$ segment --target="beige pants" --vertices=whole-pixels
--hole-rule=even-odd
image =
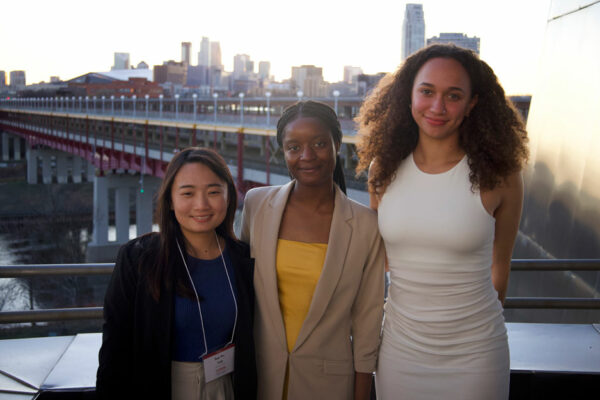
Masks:
[[[204,364],[199,362],[182,362],[172,361],[171,366],[171,372],[172,400],[234,400],[234,394],[231,379],[231,374],[226,375],[207,383],[205,382],[204,373]]]

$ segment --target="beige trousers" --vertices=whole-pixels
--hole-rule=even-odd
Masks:
[[[223,376],[208,383],[205,382],[204,373],[204,364],[200,362],[182,362],[172,361],[171,366],[171,372],[172,400],[234,400],[234,395],[233,388],[230,374]]]

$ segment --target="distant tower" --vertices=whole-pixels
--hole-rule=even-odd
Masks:
[[[403,24],[402,53],[402,61],[413,53],[424,47],[425,43],[425,26],[423,8],[422,4],[407,4],[406,6]]]
[[[356,80],[359,75],[363,73],[362,69],[360,67],[348,66],[344,66],[344,78],[343,78],[345,83],[352,83]]]
[[[129,53],[125,53],[115,52],[114,55],[114,64],[112,68],[110,69],[115,70],[129,69],[130,67],[130,57]]]
[[[222,64],[220,43],[217,41],[213,41],[211,42],[210,43],[210,66],[212,67],[216,67],[221,68]]]
[[[18,71],[11,71],[10,74],[10,86],[14,89],[21,89],[25,87],[26,85],[26,78],[25,71],[21,70],[16,70]]]
[[[206,66],[206,67],[210,66],[210,42],[208,37],[202,37],[201,43],[200,46],[200,50],[198,54],[198,65],[201,66]]]
[[[181,62],[183,62],[186,66],[190,65],[191,57],[191,42],[182,42],[181,45]]]
[[[270,62],[266,61],[260,61],[258,67],[258,75],[259,79],[268,79],[270,74]]]
[[[302,90],[305,96],[310,97],[319,97],[324,95],[322,68],[311,65],[303,65],[299,67],[292,67],[292,79],[297,89]]]
[[[233,75],[234,79],[238,79],[243,76],[247,76],[248,68],[251,61],[249,55],[245,54],[238,54],[234,56]],[[253,68],[253,63],[252,66]]]
[[[435,43],[452,43],[459,47],[469,49],[480,55],[480,38],[476,37],[468,37],[467,35],[460,33],[440,33],[439,37],[434,37],[427,39],[427,45]]]
[[[5,71],[0,71],[0,88],[2,88],[6,87],[6,75]]]

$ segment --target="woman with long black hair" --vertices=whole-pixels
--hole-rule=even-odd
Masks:
[[[147,234],[130,241],[120,249],[115,268],[105,297],[103,337],[97,376],[97,391],[101,398],[219,399],[256,399],[256,372],[253,337],[254,292],[253,287],[253,261],[249,256],[248,246],[237,240],[233,231],[233,223],[237,202],[236,191],[231,174],[223,159],[210,149],[189,148],[176,154],[168,166],[157,199],[157,219],[160,232]]]

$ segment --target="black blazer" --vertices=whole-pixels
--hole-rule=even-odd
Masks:
[[[132,398],[171,399],[171,354],[174,296],[173,284],[169,285],[163,284],[159,302],[153,299],[148,289],[147,277],[138,266],[141,254],[155,257],[159,247],[159,234],[151,233],[132,240],[121,247],[105,298],[104,309],[103,341],[99,354],[96,388],[98,397],[109,399]],[[234,334],[235,354],[235,370],[233,374],[233,386],[236,399],[256,399],[256,370],[253,331],[254,297],[253,280],[254,260],[249,257],[249,248],[245,243],[226,240],[234,270],[238,299],[238,320]]]

